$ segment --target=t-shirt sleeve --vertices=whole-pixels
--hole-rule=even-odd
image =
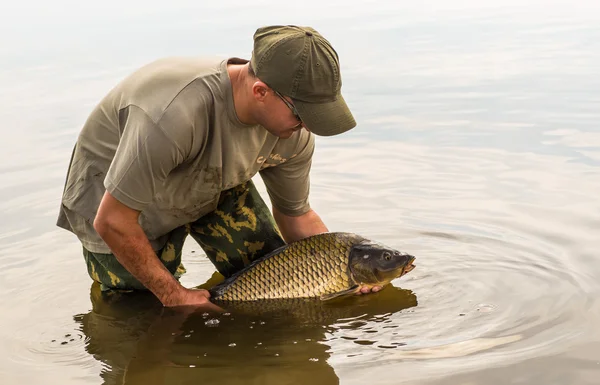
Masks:
[[[152,202],[156,192],[162,185],[168,174],[184,160],[184,154],[177,145],[160,126],[150,119],[144,111],[134,105],[120,112],[125,114],[123,128],[120,141],[104,182],[105,187],[109,193],[122,203],[133,209],[141,211]]]
[[[310,210],[309,198],[310,184],[310,172],[315,143],[313,134],[305,133],[296,144],[292,154],[288,160],[274,167],[269,167],[259,171],[262,178],[273,206],[285,215],[294,216],[298,216],[304,214]]]

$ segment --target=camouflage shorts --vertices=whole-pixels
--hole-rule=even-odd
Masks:
[[[165,246],[156,253],[158,257],[169,271],[177,278],[185,271],[181,262],[182,249],[188,234],[200,245],[216,268],[223,276],[228,277],[252,261],[285,244],[270,212],[251,180],[221,194],[217,209],[193,222],[175,229],[169,233]],[[119,263],[113,254],[92,253],[84,248],[83,253],[90,277],[101,285],[102,290],[118,289],[123,290],[139,289],[144,290],[144,286]]]

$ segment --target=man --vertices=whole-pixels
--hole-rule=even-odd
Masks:
[[[156,61],[136,71],[111,90],[89,116],[73,150],[57,224],[77,235],[82,244],[89,275],[105,290],[124,289],[148,289],[166,306],[199,305],[208,303],[209,292],[184,288],[176,279],[181,273],[181,249],[188,233],[200,244],[219,272],[227,277],[253,260],[284,244],[329,230],[309,204],[309,173],[314,146],[313,134],[328,136],[342,133],[354,127],[356,123],[341,94],[341,81],[338,56],[328,41],[313,29],[294,26],[268,26],[256,30],[251,61],[235,58],[224,60],[202,60],[194,58],[170,58]],[[250,180],[256,173],[260,173],[272,203],[272,216]]]

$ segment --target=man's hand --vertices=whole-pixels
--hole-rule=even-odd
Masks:
[[[219,312],[224,310],[211,302],[210,301],[210,293],[204,289],[191,289],[183,288],[163,301],[163,306],[177,308],[184,307],[194,311],[197,309],[202,309]]]
[[[210,294],[207,290],[201,289],[195,290],[182,287],[181,289],[164,298],[162,302],[164,306],[171,307],[180,306],[197,305],[201,305],[209,302]]]
[[[357,292],[357,295],[366,294],[373,292],[374,293],[379,291],[383,288],[380,286],[372,286],[374,287],[367,286],[363,286],[365,287],[361,287],[360,291]]]

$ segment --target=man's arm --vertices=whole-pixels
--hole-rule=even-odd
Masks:
[[[305,214],[298,216],[288,216],[273,207],[273,214],[279,228],[285,241],[288,243],[299,240],[312,235],[328,232],[328,229],[319,216],[315,211],[311,209]]]
[[[199,306],[206,305],[210,307],[209,292],[205,290],[191,290],[183,287],[166,268],[158,258],[139,223],[138,219],[140,212],[132,209],[118,201],[110,193],[105,192],[94,223],[94,228],[110,248],[117,259],[126,269],[146,287],[166,306],[179,306],[190,305]]]

